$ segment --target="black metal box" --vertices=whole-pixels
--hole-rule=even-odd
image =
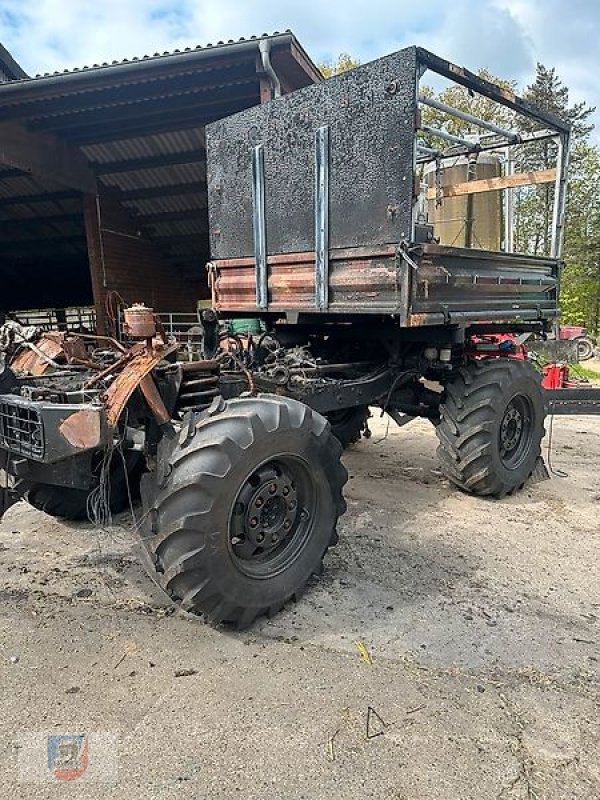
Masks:
[[[207,162],[211,250],[213,259],[229,259],[255,256],[256,205],[264,207],[265,256],[316,251],[320,213],[328,213],[328,245],[329,249],[396,243],[411,236],[411,215],[414,187],[414,149],[417,78],[417,49],[410,47],[334,78],[210,124],[207,128]],[[327,209],[319,209],[317,185],[319,168],[328,170]]]

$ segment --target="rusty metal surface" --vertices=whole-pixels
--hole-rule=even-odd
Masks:
[[[64,356],[64,334],[57,332],[50,332],[43,335],[35,344],[38,353],[31,349],[23,349],[11,362],[11,368],[20,373],[27,373],[36,376],[42,375],[49,369],[51,365],[49,360],[54,361]],[[44,358],[39,354],[41,353],[47,358]]]
[[[136,304],[125,308],[123,312],[125,333],[132,338],[145,339],[151,339],[156,335],[157,327],[155,315],[153,309],[142,304]]]
[[[523,319],[552,319],[556,314],[559,263],[553,259],[459,248],[428,244],[422,246],[415,258],[418,268],[413,271],[408,326],[438,324]]]
[[[332,250],[330,254],[329,313],[396,314],[401,325],[414,326],[470,323],[479,321],[551,319],[556,313],[558,261],[551,259],[429,245],[416,246],[404,255],[402,249],[391,245],[380,248],[352,248]],[[268,312],[315,312],[314,252],[305,252],[268,257]],[[254,261],[251,257],[213,261],[211,268],[214,307],[220,312],[257,312],[255,301]]]
[[[168,423],[172,417],[164,404],[153,378],[148,374],[143,377],[139,383],[140,389],[148,405],[158,424],[161,425]]]
[[[100,446],[102,440],[101,419],[97,410],[83,409],[67,417],[59,426],[59,432],[73,448],[92,449]]]
[[[395,246],[387,246],[380,248],[356,248],[331,250],[329,260],[329,311],[334,312],[355,312],[359,309],[367,313],[401,313],[406,303],[402,281],[403,266],[398,266]],[[273,312],[294,311],[315,311],[314,251],[271,256],[268,260],[268,310]],[[255,296],[254,259],[226,259],[212,263],[213,306],[220,312],[235,311],[256,311]]]
[[[150,350],[145,348],[137,350],[127,362],[126,367],[117,376],[103,395],[102,399],[105,405],[107,413],[107,421],[110,427],[115,427],[130,397],[143,379],[147,375],[167,356],[177,350],[178,344],[162,347]]]

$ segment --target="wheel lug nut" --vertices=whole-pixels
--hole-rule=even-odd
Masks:
[[[259,508],[262,506],[264,501],[263,500],[261,497],[258,497],[255,502],[255,506]]]
[[[259,544],[260,543],[264,540],[264,533],[261,532],[256,535],[256,540]]]
[[[286,496],[289,494],[289,487],[285,486],[282,491],[283,495]]]
[[[271,538],[272,543],[275,544],[278,542],[278,537],[277,535],[273,535]]]
[[[258,519],[255,517],[253,517],[250,521],[250,527],[255,528],[258,524]]]
[[[291,522],[288,520],[287,519],[284,523],[284,529],[288,530],[291,526]]]
[[[277,490],[277,485],[274,483],[270,485],[269,490],[270,494],[275,494]]]
[[[295,500],[293,500],[288,504],[289,509],[293,511],[296,507],[296,505],[297,505]]]

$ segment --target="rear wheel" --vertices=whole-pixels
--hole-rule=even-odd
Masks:
[[[327,412],[326,416],[331,425],[332,431],[345,450],[350,445],[359,441],[362,433],[366,430],[367,421],[370,416],[369,410],[367,406],[359,406]]]
[[[594,344],[593,340],[588,337],[580,337],[576,338],[577,348],[578,361],[583,361],[592,358],[594,351]]]
[[[445,385],[445,398],[440,408],[440,422],[436,429],[439,441],[438,455],[442,469],[448,478],[459,487],[473,494],[501,497],[522,487],[534,470],[541,452],[541,442],[544,432],[544,406],[540,375],[529,362],[510,358],[499,358],[470,362],[458,371],[453,380]]]
[[[186,417],[179,440],[174,444],[165,441],[160,445],[157,472],[143,477],[142,496],[148,519],[145,542],[154,561],[160,585],[183,610],[204,615],[211,623],[233,623],[240,629],[249,626],[258,616],[277,613],[289,599],[297,599],[312,575],[320,573],[324,554],[337,541],[336,522],[346,508],[341,492],[348,475],[340,462],[341,448],[323,417],[303,404],[285,397],[264,396],[223,401],[209,413]]]

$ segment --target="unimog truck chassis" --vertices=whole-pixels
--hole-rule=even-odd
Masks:
[[[547,333],[556,322],[569,129],[565,123],[470,73],[418,48],[409,48],[349,73],[215,123],[207,129],[209,204],[212,259],[208,267],[214,307],[199,313],[204,338],[200,355],[191,360],[165,334],[154,311],[140,304],[123,310],[125,340],[53,332],[38,336],[15,328],[0,378],[0,515],[19,498],[54,516],[108,524],[111,513],[143,503],[138,526],[154,577],[178,606],[212,621],[242,627],[298,598],[337,540],[336,523],[344,511],[342,449],[367,434],[370,413],[386,413],[400,426],[418,416],[430,419],[437,433],[440,465],[447,478],[466,492],[500,498],[517,490],[542,469],[541,452],[545,410],[540,375],[506,334]],[[548,139],[557,144],[553,252],[545,258],[440,245],[419,210],[418,167],[449,153],[475,158],[479,152]],[[429,68],[529,119],[529,133],[506,131],[472,117],[487,134],[467,141],[421,125],[418,81]],[[259,319],[262,332],[242,335],[225,331],[224,320]],[[423,138],[425,133],[451,146],[442,152]]]

